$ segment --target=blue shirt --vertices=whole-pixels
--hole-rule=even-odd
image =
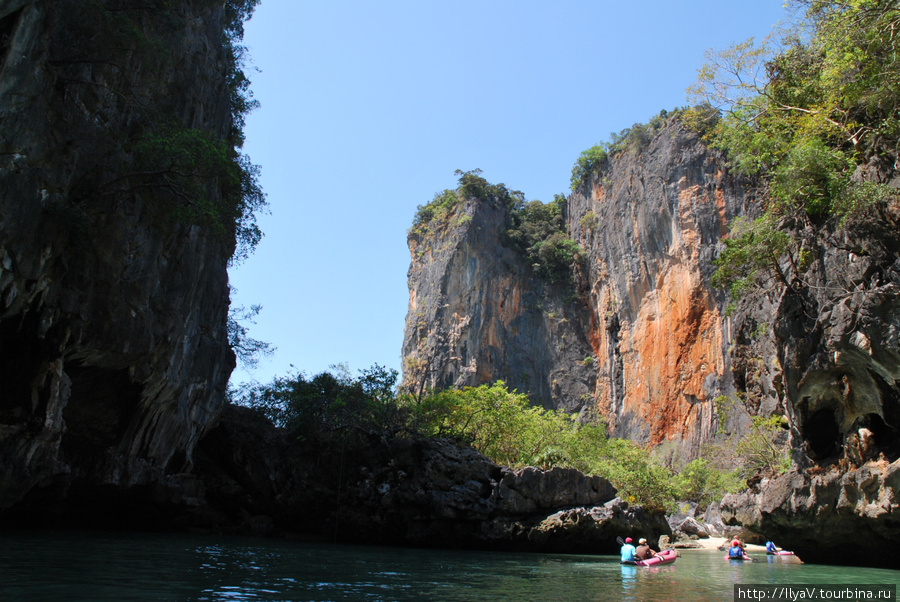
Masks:
[[[634,555],[636,547],[629,543],[627,543],[622,546],[621,551],[621,562],[635,562],[635,557]]]
[[[732,546],[729,550],[729,558],[743,558],[744,552],[742,548],[738,546]]]

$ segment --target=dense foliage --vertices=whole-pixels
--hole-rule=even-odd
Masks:
[[[561,195],[555,195],[554,201],[545,204],[539,201],[520,202],[510,207],[508,227],[506,234],[507,241],[525,257],[527,263],[535,274],[551,282],[567,282],[571,280],[573,267],[583,258],[583,249],[568,236],[565,221],[566,198]]]
[[[457,170],[459,187],[455,190],[446,190],[436,193],[432,201],[425,205],[419,205],[410,230],[410,235],[421,236],[429,232],[440,231],[447,227],[466,223],[471,217],[459,213],[458,209],[463,200],[473,198],[481,201],[494,203],[505,208],[507,215],[507,227],[503,242],[520,252],[534,274],[553,283],[570,282],[574,266],[580,261],[584,250],[568,236],[565,220],[566,198],[557,194],[552,202],[545,204],[539,201],[526,201],[523,193],[509,189],[503,184],[491,184],[481,176],[481,170],[464,171]]]
[[[312,377],[299,373],[275,378],[270,385],[246,385],[231,394],[234,402],[257,409],[277,425],[286,429],[302,444],[320,445],[334,442],[351,443],[365,442],[368,436],[385,436],[394,435],[408,427],[407,413],[400,406],[394,392],[398,373],[376,364],[361,372],[359,377],[353,377],[344,366],[332,366],[333,372],[323,372]]]
[[[606,426],[599,418],[581,424],[572,415],[531,405],[526,395],[508,390],[504,383],[430,392],[420,398],[395,392],[397,372],[376,365],[352,378],[344,367],[309,378],[301,373],[276,379],[269,385],[248,386],[234,393],[234,401],[255,408],[291,433],[298,443],[320,450],[339,443],[342,450],[358,446],[361,451],[375,439],[402,436],[450,438],[475,448],[499,464],[515,467],[530,465],[545,468],[565,466],[606,477],[617,487],[622,498],[658,511],[673,510],[675,501],[687,499],[707,503],[741,487],[746,479],[758,471],[769,469],[774,457],[766,441],[774,422],[760,423],[757,435],[730,443],[729,449],[710,449],[708,456],[694,461],[675,472],[661,463],[650,451],[630,441],[608,437]]]
[[[749,41],[710,54],[693,91],[695,97],[723,110],[723,117],[708,138],[725,151],[732,169],[756,177],[763,184],[764,212],[751,224],[741,223],[718,260],[720,284],[746,288],[760,270],[789,286],[801,280],[810,254],[816,254],[816,239],[801,232],[814,232],[826,223],[840,225],[846,218],[898,194],[888,183],[900,152],[900,110],[896,101],[900,92],[900,64],[896,31],[900,21],[900,5],[894,0],[797,0],[795,4],[804,10],[804,19],[778,40],[769,39],[759,44]],[[775,240],[774,253],[767,242]]]

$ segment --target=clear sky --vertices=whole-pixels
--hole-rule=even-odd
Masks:
[[[297,370],[314,376],[333,364],[346,363],[353,374],[376,363],[398,370],[408,298],[407,275],[410,257],[405,238],[417,206],[429,202],[437,191],[456,187],[455,170],[481,169],[486,180],[523,192],[528,200],[550,201],[555,193],[567,193],[572,165],[582,151],[659,112],[686,105],[685,89],[694,82],[706,50],[765,35],[787,15],[781,0],[380,0],[263,0],[245,29],[253,93],[262,106],[247,118],[245,151],[258,166],[271,211],[258,219],[265,236],[252,257],[230,271],[234,305],[263,305],[249,334],[278,348],[251,373],[238,367],[231,379],[235,383],[255,380],[264,383]]]

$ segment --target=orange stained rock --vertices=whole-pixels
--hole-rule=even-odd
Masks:
[[[725,199],[724,192],[721,188],[717,187],[715,191],[715,201],[719,223],[719,236],[725,236],[728,230],[725,206]]]
[[[724,370],[721,357],[721,320],[705,289],[700,284],[697,276],[681,266],[673,266],[664,277],[662,288],[645,298],[636,320],[628,332],[622,331],[622,352],[624,360],[624,409],[641,416],[649,427],[651,444],[655,445],[666,439],[684,437],[694,421],[691,415],[693,404],[688,401],[688,396],[700,401],[706,400],[703,382],[711,374],[721,375]]]

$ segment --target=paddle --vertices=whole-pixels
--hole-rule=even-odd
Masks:
[[[625,543],[621,536],[617,536],[616,538],[616,542],[621,546]]]

